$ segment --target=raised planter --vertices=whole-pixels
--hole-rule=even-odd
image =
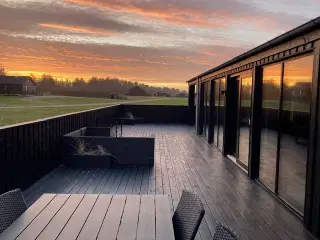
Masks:
[[[82,128],[67,134],[65,136],[73,137],[90,136],[102,136],[107,137],[111,136],[111,128],[109,127],[85,127],[83,128]]]
[[[63,163],[67,166],[79,168],[109,168],[112,166],[113,158],[111,155],[100,156],[98,155],[69,155],[64,158],[64,159]]]
[[[99,146],[106,150],[111,156],[112,161],[112,165],[116,166],[133,165],[139,165],[154,166],[154,159],[155,139],[152,137],[145,138],[135,137],[123,137],[119,138],[115,137],[87,136],[81,136],[81,129],[79,130],[64,136],[63,135],[61,148],[63,157],[63,162],[67,164],[69,162],[69,158],[74,158],[76,151],[77,147],[77,143],[81,142],[89,149],[94,149]]]

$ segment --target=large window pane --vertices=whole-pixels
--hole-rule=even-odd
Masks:
[[[214,142],[213,140],[214,145],[218,146],[218,139],[219,133],[218,128],[219,110],[219,104],[220,86],[220,82],[221,81],[217,80],[215,82],[214,93],[215,91],[214,96],[215,105],[214,112]]]
[[[260,154],[260,161],[259,178],[261,182],[273,191],[275,190],[276,167],[277,149],[278,123],[280,104],[281,80],[281,64],[277,64],[279,65],[275,65],[263,68],[263,74],[262,97],[262,126],[261,131]]]
[[[247,168],[248,166],[249,144],[249,139],[251,123],[251,101],[252,81],[252,77],[248,77],[246,78],[242,78],[241,81],[240,97],[241,97],[239,116],[239,158],[240,162],[244,164]]]
[[[207,138],[208,137],[209,125],[209,119],[210,101],[210,83],[208,82],[203,85],[205,86],[204,107],[205,107],[204,110],[205,117],[204,118],[205,121],[204,126],[204,134]]]
[[[219,130],[218,143],[218,148],[222,150],[223,148],[223,141],[224,131],[225,105],[225,98],[224,93],[226,86],[226,82],[224,78],[220,80],[220,86],[219,97],[220,95],[219,104],[219,111],[218,126]]]
[[[279,178],[279,183],[278,194],[287,201],[300,212],[303,213],[305,191],[306,169],[309,138],[311,90],[313,62],[313,56],[309,56],[291,61],[285,62],[284,67],[283,98],[281,120],[281,128],[280,155]]]

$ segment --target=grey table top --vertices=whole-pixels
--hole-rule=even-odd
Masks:
[[[22,215],[8,228],[0,235],[0,240],[9,240],[13,239],[26,240],[44,240],[57,239],[61,240],[66,239],[70,240],[75,239],[84,240],[97,239],[127,239],[125,240],[136,239],[156,240],[164,239],[169,240],[174,238],[174,234],[169,204],[169,198],[165,195],[121,195],[89,194],[44,194]]]

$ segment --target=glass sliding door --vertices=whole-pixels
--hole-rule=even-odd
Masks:
[[[238,158],[239,162],[245,166],[246,169],[248,167],[249,145],[250,134],[251,124],[251,106],[252,84],[252,77],[247,76],[245,77],[241,77],[240,88],[240,92],[239,121],[238,154]],[[249,74],[252,75],[252,73]]]
[[[210,82],[208,82],[203,84],[204,88],[204,120],[203,131],[204,137],[205,135],[208,139],[209,123],[210,119],[209,115],[210,107]]]
[[[223,148],[224,130],[225,112],[225,96],[226,82],[225,78],[221,78],[223,79],[220,79],[219,99],[219,103],[218,118],[218,133],[219,131],[218,140],[218,147],[221,151]]]
[[[303,215],[305,193],[306,175],[307,160],[309,140],[310,116],[310,111],[312,84],[313,56],[309,56],[290,61],[284,63],[283,93],[282,112],[280,121],[281,127],[279,166],[279,175],[278,192],[279,196],[285,200],[295,208]]]
[[[220,90],[220,80],[215,80],[214,85],[214,100],[215,104],[214,113],[214,120],[213,118],[214,124],[214,137],[213,144],[218,147],[218,141],[219,131],[218,124],[219,114]]]
[[[262,123],[260,147],[260,155],[259,180],[267,187],[302,215],[304,210],[305,193],[307,161],[308,157],[310,124],[310,115],[312,88],[313,56],[306,56],[282,62],[283,63],[263,68],[262,101]]]
[[[280,105],[281,83],[281,79],[282,65],[280,64],[266,67],[263,68],[262,98],[262,115],[261,130],[260,153],[259,180],[267,187],[272,191],[275,192],[276,171],[277,159],[277,148],[278,136],[279,124],[278,124]]]

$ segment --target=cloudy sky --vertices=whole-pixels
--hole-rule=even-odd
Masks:
[[[73,78],[77,76],[87,78],[92,76],[103,77],[117,77],[123,79],[170,87],[186,88],[186,80],[258,45],[282,33],[317,17],[320,11],[320,0],[183,0],[0,0],[0,62],[13,75],[23,75],[48,73],[60,78]]]

